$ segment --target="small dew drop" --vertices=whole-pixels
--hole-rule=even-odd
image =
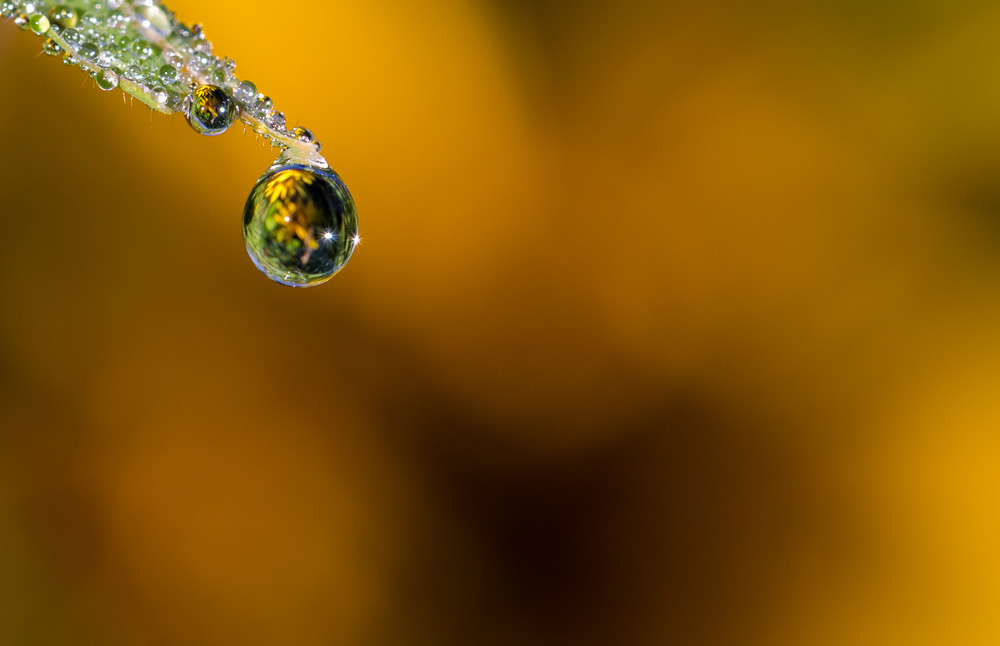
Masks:
[[[51,38],[45,40],[43,46],[43,50],[47,55],[54,56],[61,54],[63,50],[55,40]]]
[[[94,42],[87,42],[79,47],[78,52],[79,59],[89,62],[96,62],[100,55],[100,49]]]
[[[257,96],[257,91],[256,87],[252,82],[244,80],[245,81],[240,82],[234,91],[234,98],[241,103],[248,106]]]
[[[46,33],[49,29],[51,25],[49,19],[44,15],[37,13],[28,16],[28,26],[34,33],[40,35]]]
[[[48,19],[54,24],[67,29],[71,29],[77,26],[78,20],[78,15],[76,11],[67,5],[55,5],[48,10]]]
[[[293,136],[295,136],[300,142],[305,143],[311,143],[315,141],[314,135],[309,129],[301,127],[296,127],[292,132]]]
[[[119,84],[120,80],[118,74],[112,70],[108,69],[101,69],[94,77],[97,85],[101,90],[108,91],[115,89]]]

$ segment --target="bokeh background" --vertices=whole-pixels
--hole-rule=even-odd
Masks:
[[[0,32],[0,644],[384,645],[996,644],[1000,636],[1000,6],[984,0],[840,1],[380,0],[203,2],[174,0],[181,20],[204,23],[207,34],[290,118],[314,130],[358,201],[363,242],[343,273],[322,288],[292,291],[258,274],[241,246],[240,217],[246,194],[276,154],[246,135],[200,138],[186,124],[96,90],[84,74],[38,54],[41,41],[5,22]]]

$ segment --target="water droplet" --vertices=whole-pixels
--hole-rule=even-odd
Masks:
[[[79,59],[89,62],[93,62],[97,61],[100,55],[100,48],[95,44],[91,42],[87,42],[80,46],[78,50]]]
[[[273,109],[273,100],[269,96],[265,96],[259,93],[257,99],[254,109],[261,114],[267,114]]]
[[[233,100],[223,89],[216,86],[206,85],[198,88],[192,93],[186,115],[189,123],[193,129],[201,134],[210,135],[217,135],[226,131],[233,123],[237,115],[238,110]]]
[[[167,64],[160,67],[157,74],[159,79],[165,84],[169,85],[174,83],[178,77],[178,71],[173,65]]]
[[[36,34],[41,35],[48,31],[50,27],[50,22],[47,17],[41,14],[36,13],[28,16],[28,27]]]
[[[126,33],[129,22],[127,17],[121,13],[117,12],[113,12],[108,15],[105,20],[105,23],[109,29],[116,31],[122,34]]]
[[[225,83],[225,75],[221,70],[210,68],[206,68],[201,71],[202,79],[208,84],[220,87],[223,87]]]
[[[56,5],[49,9],[48,14],[48,18],[52,23],[64,28],[71,29],[77,26],[78,20],[78,15],[74,9],[66,5]]]
[[[14,18],[18,12],[18,5],[10,0],[5,0],[0,3],[0,16],[7,18]]]
[[[161,87],[154,87],[150,92],[150,96],[154,102],[161,106],[165,105],[168,98],[168,94],[165,88]]]
[[[188,69],[195,72],[200,72],[211,64],[211,56],[204,53],[194,53],[187,62]]]
[[[97,30],[101,28],[102,22],[95,14],[85,14],[79,17],[79,26],[82,28],[86,28],[92,30]]]
[[[168,109],[175,112],[181,110],[183,102],[181,95],[176,91],[168,89],[165,105]]]
[[[109,68],[116,66],[120,61],[119,54],[108,49],[101,49],[101,51],[97,63],[100,67]]]
[[[77,31],[71,28],[67,28],[58,33],[66,43],[72,47],[77,47],[83,43],[83,36]]]
[[[108,91],[115,89],[119,84],[119,75],[111,69],[102,69],[94,77],[97,85],[101,90]]]
[[[234,91],[234,96],[241,104],[249,106],[256,98],[257,94],[257,90],[255,85],[252,82],[244,80],[238,85]]]
[[[163,56],[167,64],[175,68],[175,70],[180,71],[184,66],[184,59],[180,54],[174,51],[166,51]]]
[[[143,39],[136,39],[132,44],[131,49],[133,54],[140,60],[145,60],[153,56],[154,52],[152,44]]]
[[[358,228],[355,204],[346,186],[332,170],[296,163],[286,163],[286,158],[281,158],[258,180],[246,203],[243,219],[243,236],[248,253],[258,268],[271,279],[285,285],[300,287],[318,285],[328,280],[348,262],[356,244]]]
[[[306,143],[311,143],[315,141],[314,135],[309,129],[300,127],[296,127],[292,132],[295,137],[301,142]]]
[[[61,54],[63,51],[61,47],[55,40],[51,38],[47,38],[43,45],[43,50],[47,55],[54,56]]]
[[[153,29],[160,37],[165,38],[170,35],[172,27],[170,19],[166,12],[160,7],[154,4],[144,6],[140,6],[137,11],[147,29]]]
[[[272,129],[279,131],[284,131],[286,123],[285,115],[281,112],[274,112],[268,117],[267,122]]]

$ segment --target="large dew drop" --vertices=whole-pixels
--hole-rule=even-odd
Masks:
[[[330,169],[304,163],[285,163],[292,160],[280,158],[258,181],[251,193],[244,209],[243,226],[244,241],[250,257],[260,270],[271,279],[285,285],[302,287],[318,285],[328,280],[346,264],[358,241],[358,223],[354,201],[342,180]]]

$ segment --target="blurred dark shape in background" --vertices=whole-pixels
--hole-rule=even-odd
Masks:
[[[242,249],[239,215],[250,188],[275,155],[248,136],[198,137],[188,126],[96,90],[81,72],[36,55],[42,43],[8,23],[0,26],[0,224],[0,644],[555,645],[997,643],[1000,517],[1000,8],[988,2],[571,2],[560,0],[300,3],[224,3],[173,3],[181,20],[202,23],[217,46],[296,123],[313,129],[358,202],[363,242],[345,271],[324,287],[296,292],[259,276]]]

